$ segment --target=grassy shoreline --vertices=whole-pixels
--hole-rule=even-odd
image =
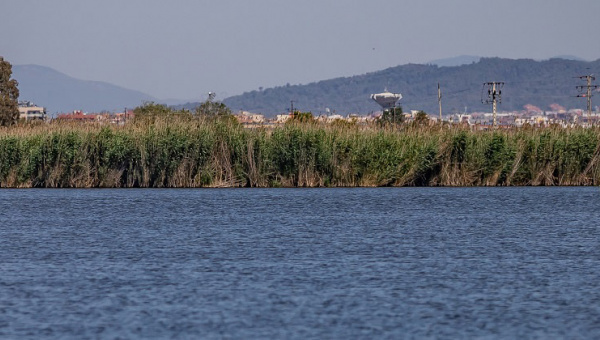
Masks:
[[[405,126],[395,130],[351,125],[289,124],[273,129],[245,129],[232,120],[161,119],[138,122],[121,127],[112,126],[55,124],[6,128],[0,130],[0,188],[184,188],[207,187],[365,187],[388,186],[516,186],[560,185],[565,186],[598,185],[600,178],[600,129],[565,129],[555,128],[496,131],[472,131],[459,127],[431,127]]]

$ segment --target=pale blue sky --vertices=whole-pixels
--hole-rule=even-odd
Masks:
[[[559,55],[573,55],[589,60],[600,59],[600,45],[597,40],[600,0],[413,0],[211,0],[101,0],[2,0],[0,30],[3,34],[0,40],[0,54],[14,64],[37,64],[51,67],[77,78],[103,81],[145,92],[158,98],[205,99],[207,91],[215,91],[220,99],[246,91],[287,84],[302,84],[334,77],[355,75],[408,63],[425,63],[432,60],[466,54],[470,55],[544,59]]]

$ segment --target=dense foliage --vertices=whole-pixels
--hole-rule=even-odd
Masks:
[[[226,116],[232,114],[231,110],[222,102],[215,102],[211,100],[207,100],[204,102],[195,109],[195,114],[199,116],[212,117]]]
[[[396,107],[382,111],[382,115],[378,121],[381,126],[391,126],[395,125],[402,124],[404,120],[403,110],[402,107]]]
[[[149,120],[141,120],[125,126],[77,125],[56,124],[27,126],[0,129],[0,187],[251,187],[386,186],[477,186],[532,185],[597,185],[600,178],[600,129],[530,129],[476,132],[453,126],[406,124],[392,128],[351,124],[328,124],[294,122],[272,129],[245,129],[232,119],[207,119],[169,115]]]
[[[17,80],[11,79],[12,71],[12,65],[7,61],[5,61],[0,55],[0,126],[6,126],[15,124],[19,117],[18,104],[19,90]]]

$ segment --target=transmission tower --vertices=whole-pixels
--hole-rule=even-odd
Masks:
[[[587,81],[587,85],[581,85],[576,87],[580,93],[577,97],[587,98],[588,123],[591,127],[592,98],[593,96],[592,91],[598,89],[599,85],[593,85],[592,83],[596,78],[592,75],[588,75],[586,76],[580,76],[579,79]]]
[[[492,104],[493,110],[493,127],[497,129],[497,103],[501,103],[502,93],[502,89],[504,85],[504,82],[488,82],[483,84],[482,93],[482,103],[487,104]],[[484,90],[487,86],[487,96],[484,100],[483,96]]]
[[[438,82],[438,99],[439,109],[439,113],[440,125],[442,122],[442,95],[440,85]]]

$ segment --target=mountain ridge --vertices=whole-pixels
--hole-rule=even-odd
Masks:
[[[322,80],[301,85],[287,85],[246,92],[223,100],[234,112],[242,110],[260,113],[270,116],[288,111],[293,100],[295,108],[317,114],[328,112],[343,114],[354,113],[364,114],[380,110],[379,106],[369,98],[371,94],[388,90],[402,93],[403,98],[399,103],[407,110],[414,109],[434,113],[438,112],[437,83],[441,83],[444,114],[459,112],[490,111],[490,107],[482,104],[482,83],[490,81],[502,81],[506,83],[503,89],[503,100],[499,107],[499,111],[516,111],[528,104],[546,109],[552,104],[557,103],[568,108],[585,108],[586,102],[577,96],[576,86],[586,84],[577,77],[584,75],[600,73],[600,59],[593,61],[583,61],[571,56],[569,59],[555,58],[539,61],[530,59],[482,58],[478,61],[456,66],[442,66],[430,64],[405,64],[359,75]],[[148,101],[167,102],[144,93],[104,82],[76,79],[44,65],[13,65],[13,78],[19,82],[20,100],[31,101],[46,108],[50,114],[78,110],[90,112],[117,111],[138,106]],[[194,108],[200,104],[192,102],[182,105],[172,105],[178,108]]]
[[[429,64],[406,64],[360,75],[336,78],[302,85],[289,85],[249,92],[227,98],[223,101],[233,110],[243,110],[262,113],[268,116],[287,111],[293,99],[295,108],[319,114],[329,111],[345,114],[350,113],[368,113],[381,109],[370,98],[370,94],[381,92],[385,89],[394,92],[401,92],[404,98],[399,103],[406,109],[423,110],[429,113],[438,112],[437,83],[441,83],[442,93],[442,102],[444,113],[483,111],[491,111],[491,107],[482,103],[483,83],[492,81],[505,82],[499,111],[509,111],[520,110],[527,104],[537,106],[544,110],[552,104],[557,103],[568,108],[585,108],[586,102],[576,97],[577,93],[576,86],[585,84],[581,80],[576,78],[581,75],[600,72],[600,59],[590,62],[554,58],[541,61],[529,59],[482,58],[479,62],[453,67],[441,67]]]
[[[32,101],[38,105],[45,106],[49,114],[68,112],[75,110],[81,110],[89,112],[95,112],[116,110],[121,112],[125,107],[132,108],[140,105],[146,101],[156,101],[157,99],[147,94],[105,82],[79,79],[69,76],[50,67],[32,64],[13,65],[13,78],[19,82],[20,100]]]

